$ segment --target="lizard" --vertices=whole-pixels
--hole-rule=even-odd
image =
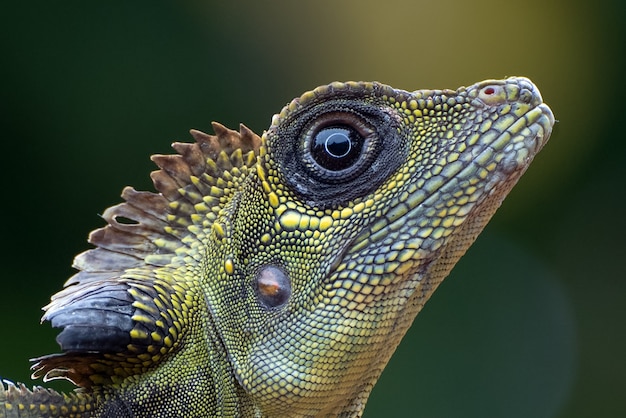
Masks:
[[[94,247],[78,255],[73,262],[77,271],[44,309],[43,319],[60,330],[57,339],[62,353],[33,359],[33,378],[70,380],[78,387],[68,395],[38,386],[31,388],[5,380],[0,385],[0,417],[200,417],[361,416],[371,390],[400,341],[427,300],[476,238],[548,139],[556,119],[535,85],[525,77],[511,77],[501,80],[487,80],[455,90],[401,90],[376,82],[336,82],[308,91],[285,106],[261,137],[242,124],[237,132],[213,122],[213,136],[192,129],[193,143],[173,143],[176,154],[151,156],[159,169],[151,174],[156,193],[124,188],[123,202],[102,212],[107,225],[90,233],[89,241]]]

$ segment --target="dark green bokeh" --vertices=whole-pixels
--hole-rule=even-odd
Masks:
[[[334,80],[377,80],[403,89],[458,87],[486,78],[525,74],[536,82],[559,120],[554,136],[487,229],[417,319],[373,393],[365,416],[492,417],[626,417],[626,332],[625,274],[621,264],[626,256],[624,211],[626,140],[623,130],[624,8],[618,0],[589,2],[408,1],[222,2],[106,2],[16,2],[3,7],[1,31],[2,122],[4,183],[0,307],[0,376],[29,383],[28,358],[57,351],[53,329],[38,325],[42,307],[71,273],[71,258],[87,248],[86,233],[103,224],[96,214],[117,201],[124,184],[150,190],[148,154],[168,152],[172,140],[188,140],[188,128],[208,130],[213,119],[235,128],[242,121],[259,133],[286,102],[303,91]]]

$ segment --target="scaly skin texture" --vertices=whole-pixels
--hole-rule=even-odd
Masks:
[[[434,290],[469,247],[549,137],[555,119],[532,83],[525,78],[485,81],[466,88],[407,92],[376,83],[333,83],[306,93],[284,108],[261,139],[242,125],[239,133],[214,123],[215,136],[192,131],[196,144],[173,144],[179,155],[152,157],[161,169],[151,174],[159,194],[124,189],[125,203],[109,208],[103,216],[109,225],[89,235],[94,248],[75,258],[76,273],[45,309],[44,318],[62,331],[57,338],[63,353],[36,359],[34,377],[70,379],[80,387],[73,395],[62,395],[48,389],[0,384],[0,417],[52,417],[361,416],[370,392],[403,335]]]

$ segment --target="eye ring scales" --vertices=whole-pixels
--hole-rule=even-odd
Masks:
[[[381,184],[404,162],[409,150],[409,143],[403,134],[400,116],[393,110],[346,91],[343,95],[325,102],[312,101],[286,115],[280,124],[273,125],[266,134],[268,155],[275,161],[280,162],[280,168],[268,167],[269,172],[276,172],[295,195],[310,205],[319,208],[337,207],[356,198],[365,196]]]

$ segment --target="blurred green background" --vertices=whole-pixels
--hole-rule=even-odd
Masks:
[[[72,257],[87,248],[86,233],[103,225],[97,214],[118,201],[123,185],[152,190],[148,174],[154,167],[147,157],[153,153],[168,153],[173,140],[189,140],[189,128],[209,130],[213,119],[235,128],[241,121],[260,133],[288,100],[316,86],[335,80],[377,80],[402,89],[454,88],[488,78],[522,75],[532,78],[560,120],[549,143],[474,246],[420,314],[372,394],[365,417],[626,417],[626,291],[625,267],[626,138],[624,134],[624,68],[626,8],[618,1],[388,1],[72,2],[11,2],[4,5],[1,19],[3,175],[0,323],[0,376],[29,383],[29,358],[57,351],[52,328],[39,325],[40,309],[71,274]]]

